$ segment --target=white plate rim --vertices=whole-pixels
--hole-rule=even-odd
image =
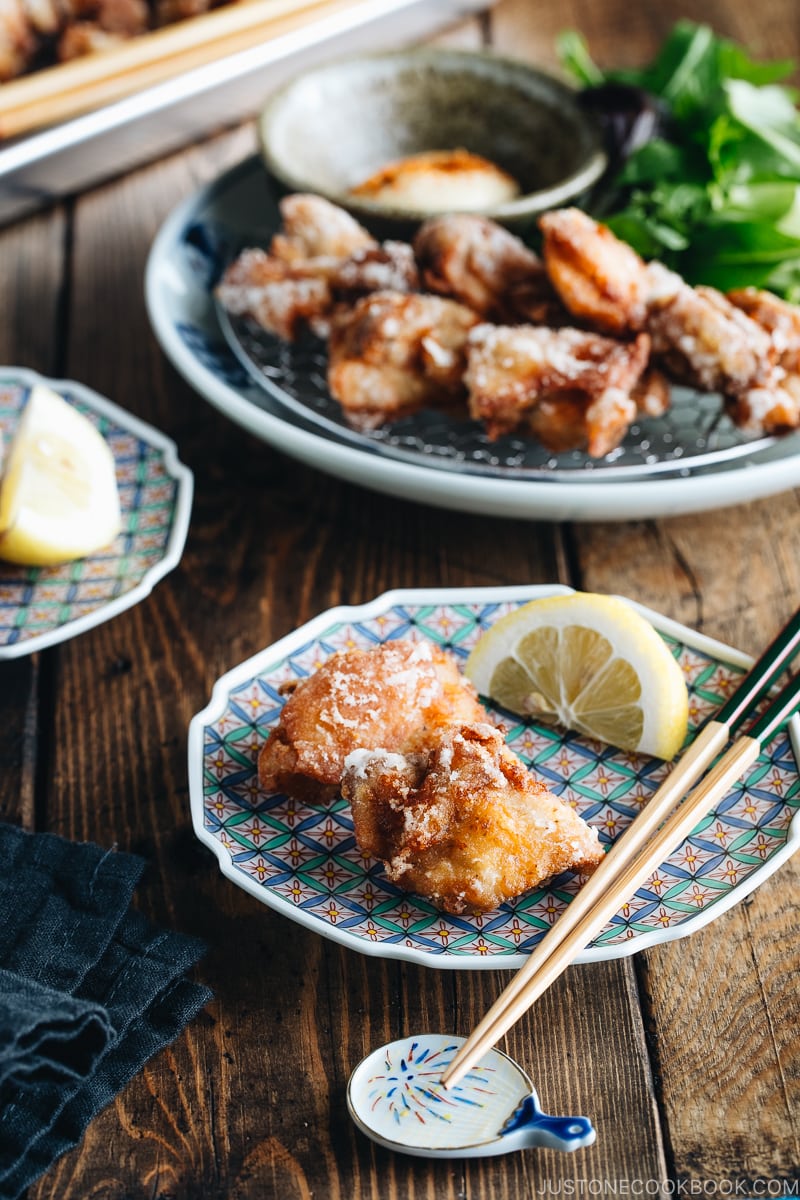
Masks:
[[[183,200],[164,221],[152,244],[145,272],[145,299],[150,322],[163,351],[183,378],[205,399],[239,425],[286,454],[340,478],[393,495],[442,507],[489,515],[533,519],[593,521],[643,519],[721,508],[787,490],[800,484],[800,447],[795,453],[766,462],[741,462],[725,469],[683,478],[609,482],[583,482],[578,490],[554,481],[509,480],[440,471],[396,460],[333,440],[259,407],[234,388],[220,380],[196,358],[177,333],[164,290],[170,275],[176,277],[172,254],[189,219],[236,178],[252,168],[252,156],[233,166]]]
[[[214,684],[210,702],[190,721],[187,749],[191,820],[196,838],[215,855],[222,875],[274,911],[332,941],[370,957],[408,961],[438,969],[518,969],[528,960],[529,954],[478,956],[436,954],[398,944],[375,944],[306,914],[238,869],[224,846],[204,826],[203,766],[204,728],[223,714],[230,692],[338,621],[353,621],[378,615],[388,606],[467,603],[471,605],[533,600],[544,596],[572,594],[576,589],[558,584],[477,588],[438,588],[392,589],[363,604],[339,606],[326,610],[222,675]],[[641,950],[686,937],[720,917],[773,874],[800,846],[800,811],[788,826],[786,844],[726,895],[678,926],[639,934],[623,943],[585,949],[573,961],[577,963],[598,962],[627,957]],[[691,629],[627,597],[621,597],[660,630],[702,653],[748,670],[754,658],[719,641]],[[795,758],[800,765],[800,713],[789,721],[789,732]]]
[[[109,620],[143,600],[163,577],[176,567],[180,561],[188,532],[193,498],[194,480],[192,471],[180,461],[175,443],[155,428],[83,384],[67,379],[52,379],[27,368],[1,367],[0,382],[18,382],[24,386],[44,385],[59,393],[67,391],[93,410],[133,434],[140,440],[162,452],[167,473],[178,482],[172,526],[162,558],[148,569],[135,587],[88,613],[67,622],[55,629],[0,648],[0,660],[15,659],[50,647],[76,636]]]

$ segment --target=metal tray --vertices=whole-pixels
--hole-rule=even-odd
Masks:
[[[193,70],[90,113],[0,145],[0,225],[173,150],[216,129],[234,124],[256,113],[271,91],[304,68],[340,55],[401,46],[491,6],[492,0],[360,0],[346,10],[323,16],[303,28]]]

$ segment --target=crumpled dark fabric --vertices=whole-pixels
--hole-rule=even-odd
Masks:
[[[14,1200],[64,1152],[80,1142],[88,1124],[155,1053],[172,1041],[212,996],[208,989],[187,979],[185,974],[205,950],[196,938],[156,929],[129,905],[145,864],[134,855],[71,842],[50,834],[30,834],[0,823],[0,1200]]]

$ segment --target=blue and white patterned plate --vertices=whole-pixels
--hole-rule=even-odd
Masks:
[[[106,621],[146,597],[157,581],[179,563],[188,528],[193,490],[193,475],[178,459],[174,443],[147,424],[76,382],[46,380],[29,370],[0,367],[0,447],[10,441],[32,386],[43,382],[94,422],[106,439],[114,457],[122,516],[122,529],[112,545],[90,556],[56,567],[24,567],[0,561],[0,660],[22,656],[55,644]]]
[[[256,768],[258,752],[285,702],[280,685],[309,675],[334,652],[350,646],[368,647],[397,637],[433,640],[463,661],[480,635],[505,613],[532,598],[571,590],[549,587],[391,592],[361,607],[329,610],[219,679],[209,705],[192,720],[189,738],[189,772],[192,816],[196,836],[215,853],[224,875],[267,905],[319,933],[365,953],[455,968],[518,967],[575,894],[581,880],[567,873],[491,913],[472,917],[451,917],[387,881],[379,863],[360,853],[355,843],[349,807],[340,797],[322,809],[260,790]],[[769,745],[746,776],[620,911],[577,961],[615,958],[687,934],[719,916],[770,875],[798,847],[800,788],[796,755],[800,740],[800,719],[794,718],[789,730]],[[517,718],[489,706],[488,718],[506,727],[508,744],[552,790],[575,807],[607,843],[615,840],[646,803],[669,768],[660,761],[620,751],[571,733]],[[683,668],[689,688],[691,730],[718,708],[751,661],[746,656],[636,605],[656,627]]]

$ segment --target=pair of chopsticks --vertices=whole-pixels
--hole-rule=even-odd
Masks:
[[[312,21],[320,20],[352,8],[357,0],[241,0],[127,40],[119,46],[52,67],[48,67],[0,86],[0,138],[15,136],[86,112],[167,80],[189,70],[215,63],[220,59],[259,44],[294,33]]]
[[[739,730],[800,649],[800,609],[713,718],[707,721],[674,769],[533,952],[454,1057],[441,1077],[445,1088],[453,1087],[534,1003],[633,894],[693,830],[714,805],[731,787],[800,705],[800,674],[789,682],[744,735]],[[684,802],[678,803],[734,736],[735,740]]]

